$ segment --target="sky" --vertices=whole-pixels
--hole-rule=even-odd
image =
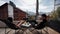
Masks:
[[[22,10],[27,12],[28,11],[36,13],[36,0],[10,0],[13,2],[15,3],[13,4],[17,5],[15,6]],[[54,7],[54,0],[39,0],[39,12],[49,12],[53,11]],[[0,0],[0,6],[7,2],[11,1],[9,0]]]

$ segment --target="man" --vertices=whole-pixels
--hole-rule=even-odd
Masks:
[[[42,15],[42,22],[35,27],[35,29],[43,29],[46,25],[47,20],[46,19],[46,14],[42,14],[41,17]]]

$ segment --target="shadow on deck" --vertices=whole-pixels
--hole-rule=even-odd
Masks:
[[[52,21],[51,20],[48,24],[48,28],[49,27],[60,33],[60,21],[56,20]]]

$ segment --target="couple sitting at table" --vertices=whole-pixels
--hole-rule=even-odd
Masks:
[[[10,28],[12,29],[15,29],[15,30],[20,29],[20,27],[22,24],[25,23],[27,19],[24,18],[24,19],[21,20],[18,24],[16,25],[12,23],[12,18],[10,17],[8,19],[5,20],[2,20],[0,19],[2,21]],[[32,21],[27,21],[31,23],[30,25],[33,25],[34,28],[36,29],[41,29],[45,27],[47,20],[46,20],[46,15],[44,14],[41,15],[41,17],[42,19],[41,19],[42,20],[40,24],[38,24],[37,26],[34,25],[37,24],[36,20],[32,20]],[[33,23],[33,22],[35,22]],[[36,23],[34,24],[34,23]]]

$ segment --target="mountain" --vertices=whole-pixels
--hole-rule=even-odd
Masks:
[[[36,15],[36,13],[28,11],[27,13],[30,15]]]
[[[28,11],[26,12],[30,15],[36,15],[36,13],[34,12]],[[39,12],[39,15],[44,14],[50,14],[50,12]]]

